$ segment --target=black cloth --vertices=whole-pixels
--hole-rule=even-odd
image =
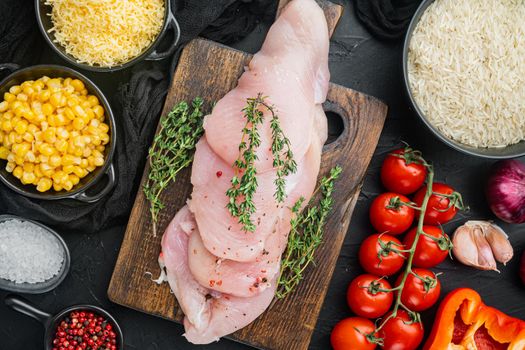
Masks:
[[[104,226],[112,225],[115,220],[125,218],[130,211],[146,159],[147,151],[152,139],[169,85],[176,61],[174,56],[172,65],[165,63],[141,63],[133,68],[133,74],[129,82],[121,85],[115,97],[110,98],[116,119],[118,135],[115,157],[113,162],[117,171],[117,181],[114,190],[107,196],[96,203],[88,204],[72,200],[50,201],[33,200],[17,194],[0,184],[0,213],[8,213],[38,220],[51,225],[87,232],[95,232]],[[263,16],[271,15],[274,10],[270,0],[216,0],[212,2],[199,0],[174,1],[173,9],[181,29],[180,46],[199,35],[224,43],[228,43],[241,38],[250,33]],[[39,32],[34,11],[34,0],[1,0],[0,5],[0,63],[15,63],[25,67],[39,59],[39,46],[44,45],[44,40]]]
[[[395,40],[403,37],[410,23],[412,17],[422,0],[355,0],[356,12],[359,19],[372,34],[378,38],[384,40]]]

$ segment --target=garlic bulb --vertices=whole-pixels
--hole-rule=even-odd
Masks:
[[[488,221],[469,221],[457,228],[453,237],[453,254],[463,264],[483,270],[492,270],[497,271],[496,261],[505,264],[513,258],[513,249],[504,231],[498,226]]]

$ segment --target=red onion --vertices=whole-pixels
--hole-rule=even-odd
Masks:
[[[489,205],[494,214],[502,220],[511,223],[521,223],[525,222],[525,164],[516,160],[506,160],[497,162],[493,165],[489,179],[486,192]]]

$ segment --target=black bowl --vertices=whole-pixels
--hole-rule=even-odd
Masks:
[[[61,321],[72,311],[90,311],[98,314],[109,320],[117,337],[117,349],[121,350],[124,349],[124,343],[123,334],[121,329],[117,322],[108,312],[101,308],[93,305],[75,305],[67,308],[61,311],[54,316],[37,308],[30,302],[20,297],[13,295],[7,295],[4,301],[6,305],[13,309],[37,320],[43,324],[45,328],[44,343],[44,349],[49,350],[53,348],[52,342],[57,328]]]
[[[115,170],[112,161],[115,150],[116,142],[116,127],[113,113],[107,100],[101,91],[95,84],[82,74],[72,69],[66,67],[55,65],[38,65],[16,70],[0,82],[0,97],[12,86],[20,84],[27,80],[35,80],[43,76],[68,78],[66,77],[77,78],[83,81],[89,93],[96,96],[99,100],[105,111],[106,120],[110,128],[110,141],[105,150],[105,163],[82,179],[71,191],[64,191],[56,192],[51,190],[43,193],[37,191],[35,186],[31,185],[24,185],[15,177],[5,169],[6,164],[6,160],[0,160],[0,180],[7,186],[14,191],[20,194],[31,198],[45,200],[73,199],[90,203],[98,201],[108,193],[114,187],[116,178]],[[105,174],[108,178],[108,181],[102,189],[97,186],[96,193],[87,193],[88,189],[93,188]],[[2,65],[0,69],[7,67],[12,70],[15,67]]]
[[[525,141],[505,147],[501,148],[479,148],[470,146],[456,141],[450,138],[443,133],[429,121],[423,112],[419,107],[412,93],[409,82],[408,69],[408,55],[410,42],[414,31],[422,16],[427,9],[435,0],[424,0],[415,13],[412,19],[405,38],[403,52],[403,72],[405,88],[412,106],[418,116],[436,137],[446,144],[454,149],[467,154],[484,158],[497,159],[504,159],[520,157],[525,155]]]
[[[175,50],[180,37],[180,28],[171,9],[170,0],[164,0],[165,12],[163,25],[156,39],[138,56],[123,64],[112,67],[94,66],[83,63],[79,63],[76,58],[66,52],[65,48],[55,41],[55,37],[54,32],[49,32],[53,25],[50,15],[52,7],[45,4],[46,0],[35,0],[35,5],[36,15],[39,27],[44,37],[47,42],[57,54],[76,67],[87,70],[99,72],[107,72],[120,70],[131,66],[143,60],[160,60],[169,57]],[[165,52],[157,52],[156,49],[169,29],[173,30],[173,41]]]

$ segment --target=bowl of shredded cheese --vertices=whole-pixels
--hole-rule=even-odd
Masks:
[[[99,88],[85,76],[70,68],[53,65],[39,65],[16,70],[0,82],[0,181],[12,190],[27,197],[44,200],[73,199],[89,203],[98,201],[112,190],[116,181],[116,173],[112,162],[116,144],[116,130],[114,116],[107,100]]]
[[[102,72],[119,70],[130,66],[142,60],[158,60],[168,57],[174,52],[180,36],[180,29],[170,7],[170,0],[135,0],[129,1],[107,0],[35,0],[37,19],[40,29],[46,40],[59,55],[76,66],[88,70]],[[164,39],[171,32],[172,41],[168,46]],[[166,49],[162,53],[156,49],[161,43]]]
[[[404,44],[403,63],[404,82],[411,103],[417,115],[441,141],[455,149],[467,154],[487,158],[499,159],[519,157],[525,155],[525,49],[525,2],[512,0],[424,0],[416,12],[409,27]]]

